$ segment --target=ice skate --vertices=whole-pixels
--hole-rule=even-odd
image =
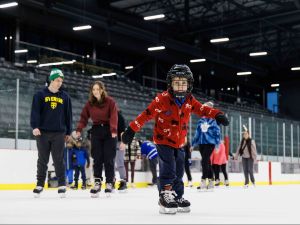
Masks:
[[[178,204],[175,200],[176,193],[174,191],[168,190],[165,190],[161,191],[159,199],[159,208],[160,206],[159,212],[162,214],[176,214],[178,206]]]
[[[125,180],[121,180],[119,184],[118,191],[121,193],[126,193],[127,191],[127,185]]]
[[[229,181],[227,180],[225,180],[225,186],[229,187],[227,186],[229,186]]]
[[[176,200],[177,204],[178,204],[177,212],[187,213],[190,212],[190,202],[182,197],[183,198],[177,199]]]
[[[113,184],[111,183],[106,183],[106,189],[104,191],[106,195],[106,197],[111,197],[111,193],[113,193]]]
[[[36,186],[33,191],[34,194],[34,198],[39,198],[42,191],[43,191],[43,187],[41,186]]]
[[[71,189],[76,190],[78,189],[78,182],[74,182],[76,183],[70,187]]]
[[[81,188],[82,190],[86,190],[87,186],[85,182],[83,182]]]
[[[101,179],[95,179],[95,183],[94,187],[90,190],[91,196],[93,198],[98,198],[99,196],[99,194],[101,190]]]
[[[220,185],[220,180],[217,179],[215,182],[215,187],[219,187]]]
[[[60,198],[66,198],[66,186],[62,186],[58,187],[58,193]]]
[[[207,190],[206,181],[205,179],[201,179],[200,186],[197,187],[198,192],[199,191],[202,191]]]
[[[213,191],[214,189],[214,181],[211,179],[209,179],[207,187],[208,192],[209,191]]]

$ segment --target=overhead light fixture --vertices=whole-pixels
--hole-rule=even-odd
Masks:
[[[291,69],[292,71],[299,70],[300,70],[300,67],[292,67]]]
[[[212,43],[216,43],[225,42],[229,41],[229,38],[225,37],[227,38],[223,38],[211,39],[210,42]]]
[[[271,84],[271,87],[279,87],[281,85],[279,84]]]
[[[92,76],[94,79],[106,77],[111,76],[118,75],[114,72],[112,73],[106,73],[99,75],[92,75]]]
[[[85,25],[81,26],[73,27],[74,32],[75,31],[78,31],[90,29],[93,27],[90,25]]]
[[[165,46],[158,46],[154,47],[150,47],[149,46],[148,51],[152,51],[163,50],[165,49]]]
[[[164,18],[166,16],[163,14],[160,14],[156,15],[148,16],[144,17],[144,20],[152,20]]]
[[[257,52],[249,53],[250,56],[260,56],[267,55],[267,52],[263,51],[265,52]]]
[[[251,75],[253,73],[249,71],[246,72],[239,72],[236,74],[240,76],[245,75]]]
[[[20,50],[16,50],[13,52],[17,54],[22,53],[26,53],[29,51],[26,49],[18,49]]]
[[[194,59],[190,60],[190,63],[205,62],[207,60],[203,58],[204,59]]]
[[[77,61],[75,60],[71,60],[73,61],[66,61],[56,62],[48,63],[40,64],[36,67],[41,67],[52,66],[68,64],[73,64],[73,63]]]
[[[4,39],[7,40],[7,39],[6,35]]]
[[[128,69],[133,69],[135,67],[131,66],[125,66],[125,69],[130,70]]]
[[[28,65],[29,64],[33,64],[37,63],[37,60],[27,60]]]
[[[19,4],[16,2],[12,2],[8,3],[2,4],[0,6],[0,9],[12,7],[16,6]]]

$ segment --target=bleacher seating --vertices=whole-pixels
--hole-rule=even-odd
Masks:
[[[16,79],[20,78],[20,101],[19,127],[29,132],[24,134],[27,137],[31,135],[30,128],[30,113],[33,94],[44,86],[49,73],[47,69],[28,68],[21,69],[4,61],[0,61],[0,102],[2,106],[0,109],[1,114],[0,119],[1,137],[6,137],[10,135],[7,132],[9,128],[13,128],[15,123],[16,91]],[[135,82],[128,79],[123,75],[119,75],[109,78],[106,77],[101,80],[105,83],[108,93],[115,99],[128,122],[134,119],[138,114],[142,112],[155,96],[160,90],[143,86]],[[63,86],[68,92],[72,98],[74,127],[79,120],[81,111],[88,98],[88,91],[90,86],[94,79],[90,76],[68,72],[65,72],[65,80]],[[270,113],[265,109],[236,105],[217,101],[213,99],[217,108],[229,113],[233,111],[243,112],[255,114],[262,114],[270,116]],[[153,122],[145,125],[140,135],[144,136],[152,134]],[[212,99],[201,92],[195,92],[194,95],[200,102],[205,102]],[[192,116],[192,132],[196,127],[197,118]]]

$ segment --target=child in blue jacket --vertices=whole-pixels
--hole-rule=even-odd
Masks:
[[[74,161],[74,168],[75,172],[74,179],[75,183],[74,186],[70,187],[73,189],[78,189],[78,185],[79,175],[81,172],[82,183],[82,187],[81,187],[83,190],[86,189],[86,181],[85,164],[88,169],[90,165],[90,161],[87,150],[86,149],[82,147],[82,138],[80,137],[75,141],[75,145],[73,149]]]

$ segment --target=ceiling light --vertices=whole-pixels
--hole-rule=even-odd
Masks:
[[[240,76],[245,75],[251,75],[253,73],[249,71],[246,72],[239,72],[236,74]]]
[[[292,67],[291,69],[292,71],[299,70],[300,70],[300,67]]]
[[[165,46],[158,46],[154,47],[150,47],[149,46],[148,51],[152,51],[163,50],[165,49]]]
[[[190,63],[205,62],[207,60],[203,58],[204,59],[194,59],[190,60]]]
[[[13,51],[17,54],[20,53],[27,53],[29,51],[26,49],[21,49]]]
[[[85,25],[81,26],[73,27],[73,30],[76,31],[85,30],[90,29],[93,27],[90,25]]]
[[[213,43],[225,42],[229,41],[229,38],[225,37],[227,38],[223,38],[211,39],[210,42]]]
[[[279,87],[281,85],[279,84],[271,84],[271,87]]]
[[[160,14],[156,15],[148,16],[144,17],[144,20],[152,20],[164,18],[166,16],[163,14]]]
[[[12,3],[8,3],[2,4],[0,5],[0,9],[12,7],[16,6],[19,4],[16,2],[10,2]]]
[[[254,53],[249,53],[250,56],[260,56],[267,55],[267,52],[252,52]]]
[[[29,64],[32,64],[37,63],[37,60],[27,60],[28,65]]]
[[[125,69],[130,70],[128,69],[133,69],[133,66],[126,66]]]

